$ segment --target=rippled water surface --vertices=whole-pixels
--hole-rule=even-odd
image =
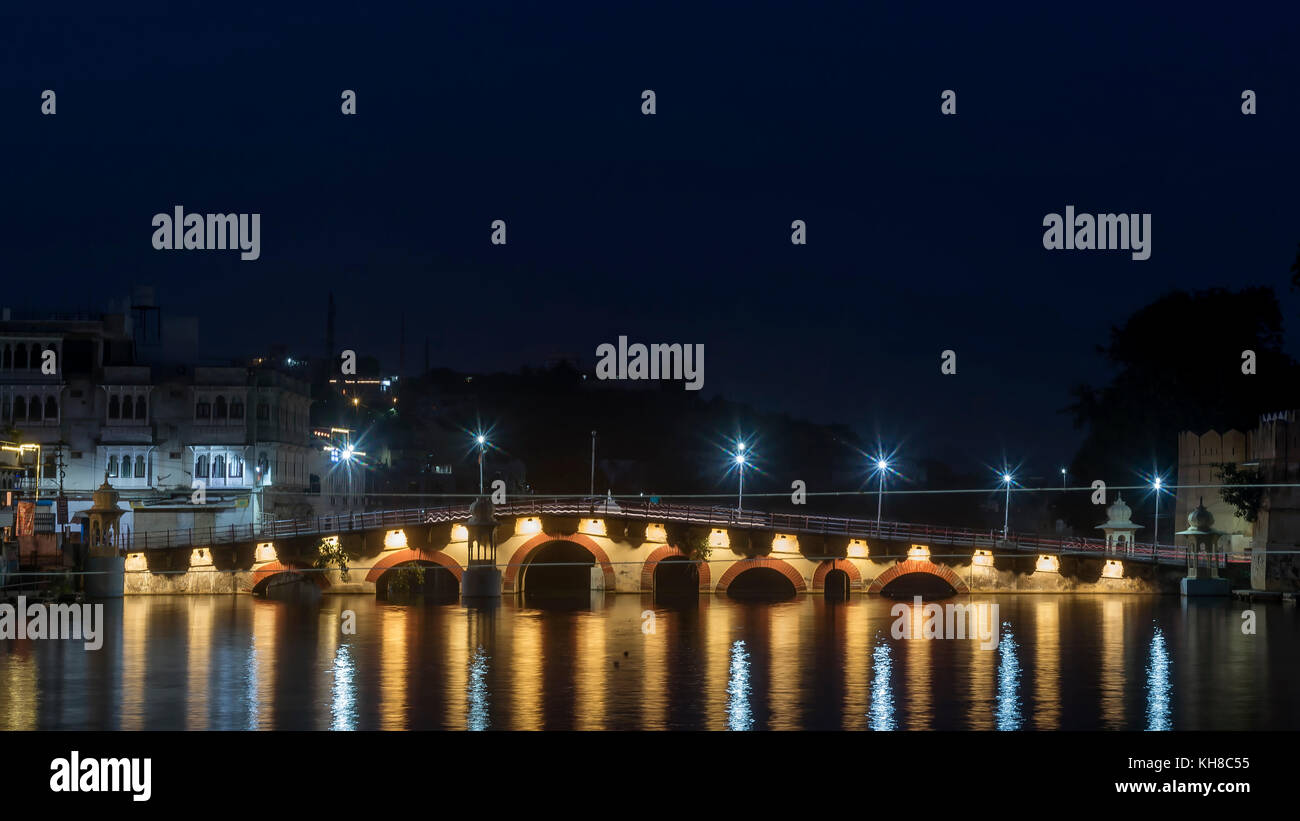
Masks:
[[[1255,635],[1242,633],[1244,603],[1183,601],[1179,597],[1003,595],[958,600],[998,605],[999,641],[987,649],[977,640],[894,639],[892,600],[858,596],[839,604],[813,596],[780,603],[741,603],[716,596],[670,607],[636,595],[597,596],[591,600],[526,606],[508,599],[493,610],[388,605],[368,596],[327,596],[315,604],[291,604],[240,597],[135,597],[107,604],[104,647],[90,653],[72,641],[0,641],[0,729],[841,729],[864,730],[947,729],[1300,729],[1298,619],[1294,605],[1255,604]],[[356,634],[341,631],[341,616],[354,611]],[[920,630],[925,614],[909,610],[904,617]]]

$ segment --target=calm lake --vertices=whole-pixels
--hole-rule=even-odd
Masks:
[[[1242,633],[1244,603],[1147,596],[990,595],[951,600],[998,605],[999,641],[990,649],[971,639],[895,639],[891,600],[857,595],[839,604],[814,595],[783,602],[742,602],[714,596],[668,605],[639,595],[597,595],[576,601],[518,602],[508,598],[492,610],[470,610],[454,605],[396,606],[362,595],[334,595],[303,603],[270,602],[249,597],[136,597],[105,603],[104,647],[91,652],[75,641],[0,641],[0,729],[405,729],[1014,730],[1096,729],[1177,730],[1300,729],[1300,620],[1293,604],[1254,604],[1255,634]],[[343,632],[345,610],[354,613],[355,633]],[[908,607],[906,618],[919,628],[923,615]]]

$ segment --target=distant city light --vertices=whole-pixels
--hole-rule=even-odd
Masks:
[[[1008,473],[1003,473],[1002,480],[1007,483],[1012,483],[1013,477]]]
[[[1153,480],[1153,488],[1157,490],[1161,489],[1162,483],[1162,479],[1158,477]]]
[[[735,457],[735,463],[738,465],[744,465],[746,461],[745,455],[741,454],[737,454]]]
[[[486,439],[484,435],[480,434],[476,436],[475,440],[477,444],[482,445],[486,444]]]
[[[879,470],[883,471],[888,469],[888,461],[884,459],[880,459],[876,461],[876,466]]]

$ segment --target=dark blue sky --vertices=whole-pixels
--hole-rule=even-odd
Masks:
[[[406,312],[409,364],[419,364],[426,332],[438,366],[512,369],[564,352],[592,359],[597,346],[624,333],[635,341],[704,343],[706,391],[880,433],[910,451],[1027,462],[1046,471],[1067,460],[1079,440],[1062,408],[1072,384],[1106,377],[1094,347],[1132,311],[1170,289],[1275,284],[1290,320],[1300,309],[1286,285],[1300,235],[1296,10],[1041,4],[1008,12],[965,4],[880,11],[842,3],[438,4],[401,12],[358,3],[314,3],[291,13],[224,4],[130,4],[153,12],[109,13],[86,7],[0,12],[0,141],[6,156],[3,190],[3,304],[21,308],[95,308],[138,283],[154,283],[167,310],[200,316],[204,344],[217,356],[282,342],[320,354],[327,292],[339,297],[338,343],[396,363],[398,314]],[[242,263],[234,253],[153,251],[151,216],[179,204],[191,210],[262,213],[262,259]],[[1045,252],[1041,219],[1069,204],[1084,212],[1152,212],[1153,256],[1139,263],[1124,253]],[[508,220],[509,246],[489,245],[490,221]],[[939,116],[940,91],[958,91],[958,116]],[[957,350],[958,376],[939,375],[939,352]],[[808,221],[809,245],[789,244],[791,220]],[[339,114],[342,89],[358,91],[358,116]],[[40,91],[58,92],[58,115],[40,116]],[[1241,116],[1240,92],[1257,91],[1259,115]],[[658,114],[640,115],[642,89],[657,91]]]

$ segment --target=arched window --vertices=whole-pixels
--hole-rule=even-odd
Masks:
[[[262,452],[259,456],[257,466],[260,476],[265,479],[269,469],[269,461],[266,453]]]
[[[13,402],[13,418],[15,421],[26,420],[27,416],[26,411],[26,402],[24,398],[20,396],[15,396]]]
[[[119,397],[115,394],[110,396],[108,406],[108,419],[116,419],[120,418],[121,412]]]
[[[218,455],[213,458],[212,465],[212,479],[225,479],[225,461],[224,456]]]
[[[134,474],[135,478],[140,479],[146,478],[147,474],[146,469],[146,460],[144,455],[137,455],[135,458],[135,467]]]
[[[5,345],[3,351],[3,358],[0,362],[0,367],[7,370],[12,368],[13,364],[13,355],[11,347],[9,345]]]
[[[28,360],[27,349],[25,345],[20,344],[15,347],[13,367],[17,370],[27,369],[28,365]]]
[[[243,458],[236,456],[231,456],[229,474],[230,478],[243,478],[244,463]]]
[[[42,345],[38,343],[33,343],[31,347],[31,357],[29,363],[29,368],[34,370],[39,369],[41,362]]]
[[[231,400],[230,409],[230,419],[244,419],[244,405],[241,399],[236,398]]]
[[[209,463],[207,455],[201,455],[196,459],[194,473],[195,478],[200,478],[207,479],[209,476]]]
[[[47,396],[45,402],[44,413],[45,419],[58,419],[58,407],[56,399],[52,396]]]
[[[224,396],[219,396],[215,398],[214,411],[214,419],[227,419],[227,402]]]
[[[118,457],[115,455],[110,455],[108,461],[107,466],[108,478],[119,478],[119,466]]]
[[[257,405],[257,419],[260,421],[268,421],[270,417],[270,409],[268,403],[262,402]]]
[[[28,399],[28,413],[31,421],[41,421],[41,404],[38,397],[33,396]]]
[[[209,419],[211,415],[211,406],[209,402],[205,400],[200,400],[196,403],[195,410],[195,419]]]
[[[135,405],[135,418],[141,420],[147,419],[147,401],[144,395],[136,396]]]

